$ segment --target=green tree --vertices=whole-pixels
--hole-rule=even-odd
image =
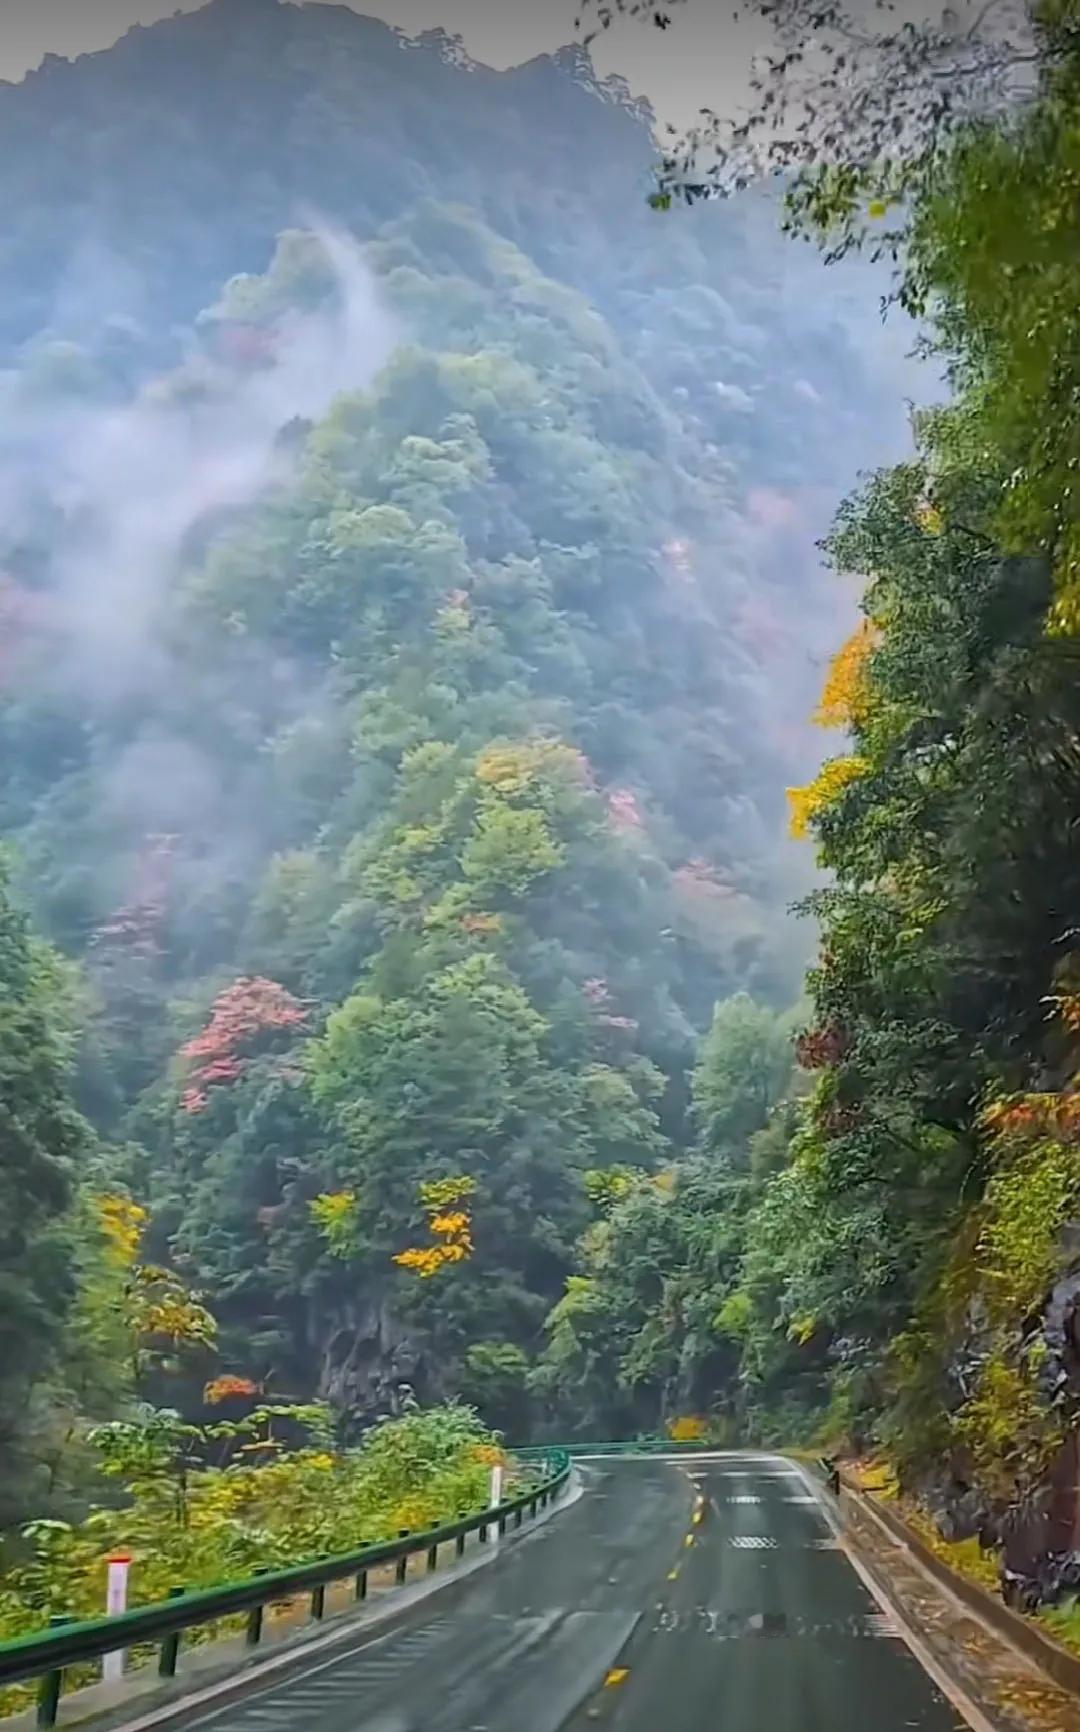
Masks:
[[[746,1148],[751,1135],[765,1126],[770,1112],[787,1087],[793,1064],[793,1040],[788,1020],[755,1003],[747,994],[740,994],[716,1005],[710,1030],[704,1039],[694,1077],[695,1114],[704,1148],[719,1154]]]
[[[66,1321],[75,1289],[70,1268],[69,1209],[90,1138],[72,1104],[50,955],[30,938],[25,919],[9,901],[6,873],[0,870],[0,1195],[4,1224],[0,1232],[0,1314],[0,1449],[7,1514],[25,1497],[33,1463],[33,1439],[27,1435],[31,1391],[48,1380],[61,1355]]]

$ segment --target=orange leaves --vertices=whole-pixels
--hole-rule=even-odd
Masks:
[[[260,1393],[259,1385],[249,1378],[231,1375],[222,1375],[206,1384],[203,1391],[203,1400],[205,1404],[213,1406],[218,1405],[227,1400],[254,1396]]]
[[[877,641],[877,630],[870,621],[864,620],[841,647],[832,660],[818,707],[813,718],[817,725],[829,728],[840,727],[849,728],[858,723],[865,715],[869,696],[866,675],[868,658]]]
[[[298,1028],[307,1016],[301,1004],[282,985],[261,976],[238,979],[215,1000],[210,1020],[205,1029],[181,1048],[181,1057],[193,1063],[190,1081],[181,1098],[183,1111],[195,1114],[207,1107],[210,1087],[235,1081],[246,1071],[252,1048],[260,1038],[274,1031]]]
[[[449,1213],[436,1215],[431,1218],[430,1227],[434,1234],[449,1238],[454,1238],[467,1233],[470,1220],[469,1214],[465,1211],[455,1211]]]
[[[423,1279],[431,1278],[446,1265],[466,1260],[471,1254],[471,1239],[464,1243],[457,1242],[427,1247],[409,1248],[395,1255],[392,1260],[401,1267],[413,1269]]]
[[[471,1216],[467,1210],[451,1207],[476,1190],[476,1180],[466,1174],[426,1183],[419,1187],[420,1199],[428,1213],[430,1230],[437,1242],[429,1246],[408,1248],[393,1256],[393,1261],[401,1267],[414,1270],[421,1279],[429,1279],[448,1265],[466,1260],[472,1255]]]
[[[1011,1138],[1039,1136],[1051,1136],[1067,1142],[1076,1140],[1080,1134],[1080,1095],[1073,1089],[1057,1093],[1031,1093],[997,1098],[984,1110],[981,1121],[985,1129],[994,1135]]]
[[[498,913],[476,912],[467,912],[462,916],[461,923],[462,929],[471,935],[492,934],[499,932],[503,926],[502,918]]]
[[[496,1444],[481,1443],[474,1446],[471,1451],[472,1459],[486,1466],[509,1466],[510,1458],[505,1450]]]

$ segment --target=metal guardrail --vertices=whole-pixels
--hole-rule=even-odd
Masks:
[[[210,1589],[174,1591],[168,1600],[112,1616],[83,1621],[54,1617],[51,1629],[0,1642],[0,1685],[39,1678],[37,1725],[55,1726],[65,1668],[137,1645],[159,1644],[158,1674],[167,1679],[175,1674],[180,1641],[184,1630],[246,1611],[248,1616],[246,1638],[249,1647],[259,1644],[266,1605],[310,1591],[312,1619],[324,1616],[326,1586],[352,1576],[356,1601],[366,1599],[369,1571],[392,1562],[397,1565],[397,1581],[405,1582],[409,1557],[425,1552],[429,1571],[436,1567],[438,1546],[454,1541],[459,1558],[464,1552],[466,1536],[475,1532],[483,1542],[493,1526],[503,1535],[511,1522],[517,1527],[559,1497],[572,1471],[569,1451],[552,1445],[532,1452],[513,1452],[521,1458],[545,1463],[545,1476],[501,1504],[472,1513],[462,1512],[457,1521],[418,1533],[406,1533],[348,1554],[327,1555],[283,1570],[267,1571]]]
[[[542,1446],[529,1446],[513,1449],[514,1456],[525,1461],[537,1459],[551,1452],[563,1453],[571,1459],[582,1456],[614,1455],[672,1454],[680,1452],[699,1453],[720,1447],[700,1440],[694,1441],[652,1437],[630,1441],[573,1442]]]

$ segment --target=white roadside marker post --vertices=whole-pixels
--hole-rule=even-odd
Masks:
[[[494,1511],[502,1501],[503,1481],[503,1467],[501,1463],[497,1463],[492,1467],[489,1500],[489,1507]],[[500,1524],[497,1518],[490,1529],[492,1543],[497,1544],[500,1534]]]
[[[116,1553],[108,1558],[108,1570],[106,1606],[107,1615],[112,1616],[125,1612],[127,1605],[128,1579],[131,1561],[130,1554]],[[123,1679],[126,1657],[125,1650],[116,1650],[103,1655],[102,1678],[107,1683],[118,1682]]]

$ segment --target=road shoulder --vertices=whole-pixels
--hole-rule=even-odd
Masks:
[[[997,1732],[1080,1732],[1080,1698],[1064,1690],[976,1615],[924,1569],[917,1557],[852,1497],[844,1496],[842,1508],[814,1481],[824,1506],[833,1514],[854,1564],[864,1570],[875,1592],[886,1602],[922,1648],[936,1670],[965,1717]]]

